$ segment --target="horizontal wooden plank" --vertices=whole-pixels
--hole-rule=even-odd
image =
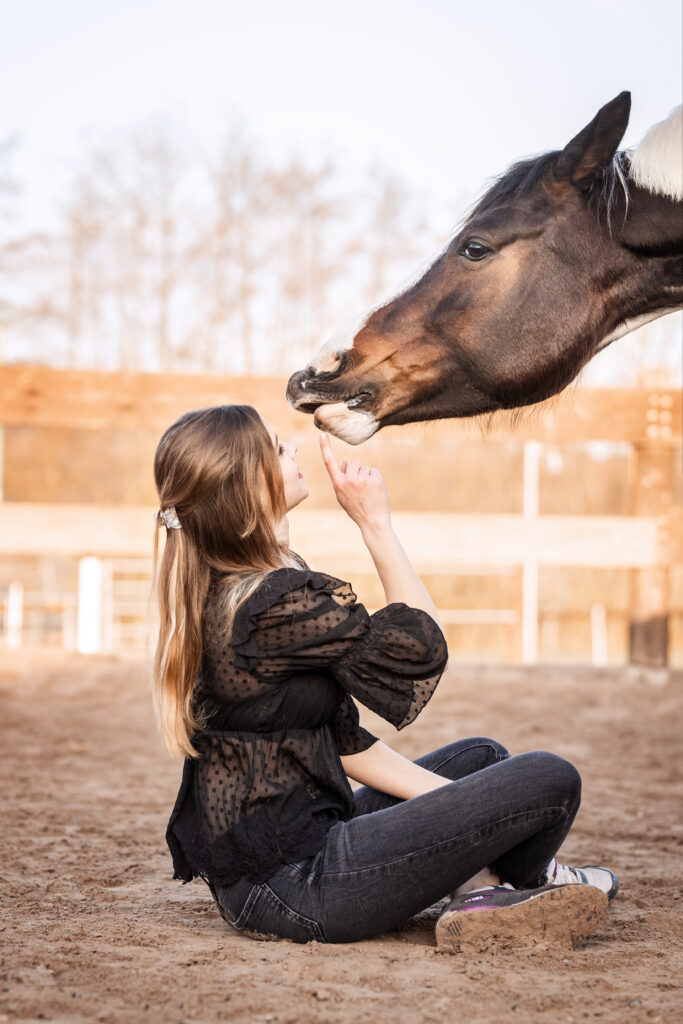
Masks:
[[[112,428],[162,430],[187,409],[226,403],[254,404],[265,417],[294,435],[313,429],[311,418],[294,412],[285,400],[286,378],[245,377],[67,370],[31,365],[0,366],[0,424],[63,427],[97,430]],[[384,442],[421,443],[470,437],[534,439],[546,443],[566,443],[596,440],[639,442],[667,448],[682,444],[682,396],[677,389],[635,389],[611,390],[574,387],[557,397],[524,411],[519,420],[503,412],[490,417],[388,428],[377,437]]]
[[[667,563],[669,559],[668,532],[663,534],[663,521],[650,517],[594,516],[543,516],[531,521],[519,515],[482,515],[396,512],[392,515],[395,528],[418,571],[437,575],[459,567],[490,565],[516,565],[530,561],[545,565],[597,567],[644,567]],[[372,571],[372,563],[360,540],[357,528],[343,513],[302,509],[290,516],[293,546],[309,561],[324,559],[332,566],[342,568],[351,557],[356,571]]]
[[[183,412],[192,409],[228,403],[249,403],[271,407],[275,403],[289,409],[284,396],[285,381],[281,379],[171,374],[156,374],[116,371],[58,370],[50,367],[18,364],[0,367],[0,422],[7,426],[20,425],[60,426],[96,430],[114,427],[125,429],[144,428],[162,430]]]
[[[521,613],[514,609],[502,608],[470,608],[464,609],[460,608],[452,609],[438,605],[439,617],[443,625],[493,626],[508,625],[517,626],[521,619]],[[366,605],[369,614],[376,612],[378,608]]]
[[[442,575],[458,568],[517,565],[529,561],[544,565],[627,568],[666,565],[671,560],[671,531],[663,517],[572,516],[543,516],[533,521],[517,515],[478,515],[395,512],[394,525],[419,573]],[[0,554],[121,557],[150,555],[155,527],[152,507],[60,505],[9,502],[0,505]],[[333,510],[297,509],[291,516],[291,544],[306,560],[342,577],[374,570],[357,528],[342,511]]]
[[[439,615],[443,625],[517,625],[521,618],[520,613],[513,609],[481,609],[477,608],[461,609],[439,608]]]

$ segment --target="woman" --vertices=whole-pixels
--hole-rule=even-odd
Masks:
[[[240,932],[298,941],[350,942],[389,929],[449,894],[452,898],[437,923],[437,943],[446,948],[553,940],[564,945],[585,939],[598,925],[617,882],[607,869],[562,867],[553,859],[574,819],[580,801],[580,778],[569,762],[546,752],[510,756],[497,742],[480,738],[456,741],[411,763],[360,726],[354,697],[400,729],[412,722],[430,698],[447,663],[447,649],[435,607],[392,530],[389,499],[381,474],[353,460],[338,466],[326,435],[320,438],[323,459],[340,505],[359,527],[385,590],[386,606],[370,616],[346,582],[309,568],[289,548],[287,513],[309,495],[292,445],[281,441],[251,406],[225,406],[186,413],[164,433],[157,450],[154,470],[167,541],[157,567],[160,631],[154,670],[154,704],[169,751],[184,758],[182,782],[166,833],[177,879],[200,877],[208,884],[222,916]],[[353,795],[347,776],[363,785]]]

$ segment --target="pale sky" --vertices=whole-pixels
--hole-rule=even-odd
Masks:
[[[84,141],[169,113],[191,142],[206,151],[235,119],[275,157],[301,152],[312,158],[334,157],[351,174],[376,161],[399,174],[415,193],[445,204],[454,221],[487,180],[519,157],[565,144],[607,101],[626,87],[632,91],[633,111],[624,144],[636,144],[647,129],[681,102],[681,0],[573,0],[572,4],[533,0],[344,0],[191,0],[3,0],[0,39],[0,139],[15,135],[20,143],[12,165],[25,186],[25,203],[37,214],[62,195]]]
[[[0,138],[16,134],[22,144],[16,167],[30,176],[31,190],[43,194],[56,186],[87,135],[126,126],[169,111],[197,145],[209,146],[226,122],[237,119],[275,155],[302,151],[313,156],[337,155],[357,168],[378,159],[402,175],[413,188],[439,194],[443,199],[473,191],[519,156],[563,145],[608,100],[626,87],[633,92],[633,112],[625,143],[636,143],[648,127],[681,101],[681,6],[679,0],[580,0],[567,5],[541,0],[410,0],[222,0],[21,0],[20,4],[4,0],[0,46]]]

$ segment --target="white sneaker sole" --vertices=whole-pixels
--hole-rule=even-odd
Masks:
[[[446,912],[438,920],[436,926],[436,942],[439,949],[452,952],[514,950],[541,945],[552,948],[568,949],[592,935],[604,918],[608,903],[607,895],[592,885],[570,884],[544,890],[523,903],[499,908]]]

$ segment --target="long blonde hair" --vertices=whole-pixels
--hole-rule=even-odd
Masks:
[[[198,757],[191,737],[205,726],[205,717],[192,701],[193,690],[202,662],[202,617],[211,579],[220,580],[225,632],[229,639],[236,610],[258,586],[267,572],[285,566],[298,564],[293,555],[277,541],[276,528],[286,511],[284,488],[278,456],[264,422],[253,407],[246,405],[229,405],[187,412],[164,432],[155,454],[154,471],[161,509],[175,508],[182,529],[167,528],[163,552],[159,552],[158,529],[154,541],[154,574],[160,624],[153,669],[152,688],[155,711],[167,747],[174,756]]]

